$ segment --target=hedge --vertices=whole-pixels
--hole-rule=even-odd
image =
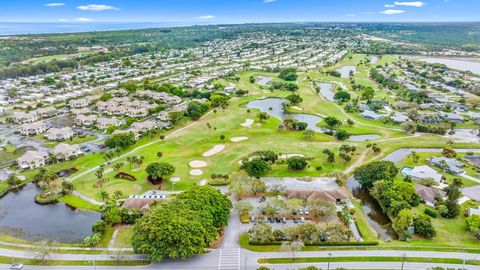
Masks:
[[[331,242],[311,243],[305,243],[305,246],[376,246],[380,243],[377,241],[365,241],[361,242]],[[255,241],[249,241],[250,246],[251,245],[263,246],[274,245],[281,245],[283,241],[273,241],[266,243],[259,243]]]

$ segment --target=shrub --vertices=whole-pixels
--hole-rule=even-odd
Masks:
[[[424,211],[425,214],[433,218],[436,218],[438,216],[437,212],[433,209],[429,208],[426,208]]]
[[[98,233],[99,234],[103,235],[106,229],[106,222],[102,221],[98,221],[92,225],[92,232],[96,234]]]
[[[292,170],[301,170],[305,168],[308,164],[308,163],[305,157],[298,156],[294,156],[287,159],[288,168]]]
[[[418,216],[413,219],[413,223],[415,230],[416,233],[427,238],[431,238],[435,237],[437,233],[432,224],[430,217],[422,215],[423,216]]]
[[[86,237],[83,241],[83,245],[89,247],[93,247],[99,244],[101,240],[101,235],[97,233],[91,235]]]

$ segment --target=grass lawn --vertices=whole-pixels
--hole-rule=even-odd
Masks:
[[[93,204],[78,197],[73,195],[66,195],[59,200],[63,202],[72,207],[85,210],[98,211],[100,211],[100,206]]]
[[[71,140],[59,141],[50,141],[44,138],[43,135],[38,135],[33,138],[35,139],[44,142],[45,142],[44,146],[49,148],[53,148],[54,147],[60,143],[64,143],[72,145],[84,143],[92,141],[98,138],[97,136],[88,134],[86,134],[82,136],[74,136]]]
[[[315,257],[293,258],[273,258],[259,259],[258,262],[262,264],[268,263],[269,264],[278,264],[301,263],[330,262],[400,262],[404,261],[407,262],[428,263],[451,264],[463,264],[463,259],[443,258],[433,258],[411,257],[401,258],[403,257],[383,257],[379,256],[375,257],[373,256],[371,257],[334,257],[330,258],[326,257]],[[467,260],[464,264],[471,265],[480,265],[480,261],[474,260]]]
[[[132,226],[124,226],[119,229],[117,237],[115,242],[114,245],[115,248],[130,248],[131,246],[131,241],[133,233],[133,229]]]

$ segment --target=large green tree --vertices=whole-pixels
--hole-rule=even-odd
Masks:
[[[164,162],[155,162],[148,165],[145,170],[147,174],[151,177],[156,180],[160,179],[162,180],[172,175],[175,171],[175,167],[172,165],[168,163]]]
[[[392,180],[398,174],[398,169],[393,162],[387,161],[377,161],[362,166],[354,170],[354,175],[355,179],[365,188],[371,188],[374,182],[381,180]]]

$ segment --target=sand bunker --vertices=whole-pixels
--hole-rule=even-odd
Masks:
[[[199,169],[193,169],[195,170],[191,170],[189,173],[190,175],[195,176],[199,176],[203,174],[203,171]]]
[[[246,140],[248,140],[248,137],[243,136],[241,137],[234,137],[230,139],[232,142],[240,142]]]
[[[214,155],[220,152],[225,149],[225,145],[219,144],[220,145],[216,145],[211,149],[203,153],[204,158],[205,157],[209,157]]]
[[[204,179],[200,181],[199,180],[198,186],[205,186],[208,182],[208,180]]]
[[[286,159],[292,157],[305,157],[305,155],[301,154],[283,154],[285,155],[280,155],[279,158],[282,159]]]
[[[303,111],[303,108],[301,108],[297,106],[292,106],[291,108],[298,110]]]
[[[202,168],[207,166],[208,165],[207,162],[199,160],[194,160],[189,163],[189,166],[193,168]]]
[[[250,127],[254,122],[254,120],[252,119],[246,119],[244,123],[241,124],[241,126],[246,127]]]

